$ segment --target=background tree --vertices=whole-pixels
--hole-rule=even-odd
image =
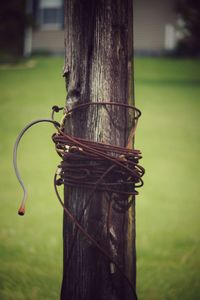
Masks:
[[[26,0],[13,0],[9,1],[3,0],[0,5],[0,60],[2,61],[14,59],[21,57],[23,55],[24,41],[24,37],[26,25],[31,24],[32,20],[31,16],[26,14]]]
[[[183,21],[182,29],[183,31],[183,38],[179,41],[178,48],[178,53],[183,55],[196,56],[200,55],[200,37],[199,39],[200,33],[200,1],[198,0],[178,0],[176,6],[176,10],[179,15]]]

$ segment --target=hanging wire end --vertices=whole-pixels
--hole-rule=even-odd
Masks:
[[[18,215],[23,216],[25,213],[25,208],[24,204],[22,204],[19,209],[18,211]]]

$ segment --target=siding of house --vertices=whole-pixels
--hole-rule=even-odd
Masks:
[[[162,0],[134,0],[134,48],[136,53],[159,53],[163,51],[166,47],[165,43],[166,35],[166,26],[169,24],[175,27],[177,18],[174,9],[175,0],[160,1]],[[175,35],[170,38],[175,38]]]
[[[64,31],[60,29],[61,30],[38,30],[33,32],[32,39],[32,51],[34,52],[42,50],[43,51],[47,51],[53,53],[64,53]]]

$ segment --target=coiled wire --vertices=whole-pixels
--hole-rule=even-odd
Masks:
[[[130,287],[134,298],[137,299],[137,296],[134,287],[120,265],[113,259],[111,254],[98,243],[95,238],[90,235],[83,227],[81,223],[84,213],[87,208],[91,203],[96,191],[102,191],[108,194],[110,198],[108,202],[107,227],[109,233],[110,221],[110,214],[113,209],[124,214],[131,206],[135,197],[138,193],[137,189],[143,185],[142,177],[145,172],[144,168],[138,162],[142,158],[140,150],[131,149],[132,140],[134,136],[138,120],[141,114],[138,109],[130,105],[112,102],[91,102],[80,104],[69,110],[55,106],[52,109],[51,119],[42,119],[31,122],[21,131],[14,145],[13,158],[14,169],[19,182],[23,190],[23,199],[18,213],[22,216],[25,212],[25,203],[27,196],[27,191],[18,169],[17,162],[17,151],[19,143],[23,135],[29,128],[38,123],[45,122],[52,123],[55,127],[57,131],[51,138],[55,144],[57,152],[62,159],[57,169],[54,179],[54,186],[57,197],[67,215],[76,226],[76,231],[71,246],[67,262],[70,260],[76,238],[76,235],[78,230],[88,238],[116,267]],[[85,109],[92,105],[101,106],[116,106],[125,108],[133,111],[133,122],[126,148],[102,143],[96,142],[85,139],[74,137],[64,133],[66,120],[77,111],[81,109]],[[88,198],[80,214],[78,219],[74,216],[64,204],[59,194],[57,187],[61,185],[69,186],[77,188],[81,187],[90,190]],[[64,115],[60,123],[54,120],[54,113],[64,109]]]

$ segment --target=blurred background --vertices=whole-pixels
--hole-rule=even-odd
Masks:
[[[136,106],[143,111],[136,137],[136,148],[142,149],[143,157],[142,164],[146,169],[145,184],[136,200],[137,252],[137,287],[139,300],[195,300],[200,299],[200,252],[199,183],[200,123],[199,119],[200,99],[200,1],[184,0],[177,1],[145,0],[134,0],[134,47],[135,51],[134,64],[135,90]],[[51,125],[41,125],[31,129],[24,137],[19,148],[19,166],[29,192],[26,217],[18,217],[17,212],[22,193],[14,174],[12,166],[12,150],[17,135],[26,124],[34,119],[50,117],[52,105],[64,106],[65,100],[65,85],[62,73],[64,58],[63,0],[39,0],[33,1],[13,0],[1,1],[0,12],[0,134],[1,138],[0,147],[1,166],[0,187],[0,300],[42,300],[59,299],[62,270],[62,210],[56,200],[53,188],[53,175],[59,160],[51,140],[54,129]]]

